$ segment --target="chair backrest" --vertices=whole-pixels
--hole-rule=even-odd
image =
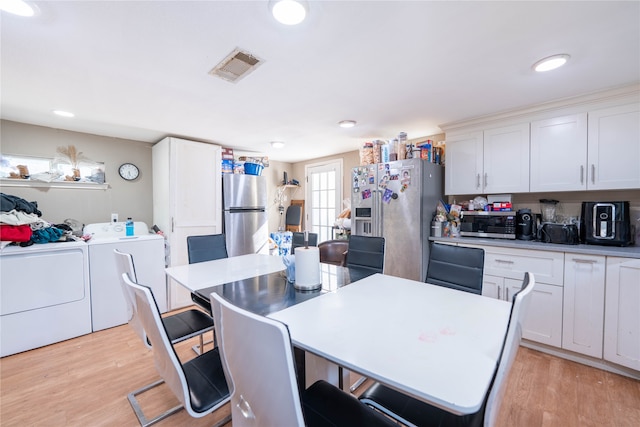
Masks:
[[[372,237],[355,235],[351,235],[349,239],[346,263],[346,267],[356,267],[369,269],[379,273],[383,273],[384,265],[384,255],[385,241],[383,237]]]
[[[302,223],[302,216],[303,206],[291,204],[286,210],[285,219],[285,227],[287,231],[295,231],[300,232]]]
[[[292,241],[292,254],[295,254],[295,248],[305,246],[304,239],[304,232],[293,232]],[[308,233],[308,246],[317,246],[318,234],[316,233]]]
[[[198,417],[202,415],[194,411],[191,405],[189,389],[182,366],[169,339],[161,318],[160,313],[152,293],[148,287],[133,283],[127,274],[122,274],[122,280],[134,297],[137,314],[152,346],[155,365],[157,371],[189,414],[193,417]]]
[[[231,304],[219,295],[212,292],[211,302],[214,319],[215,331],[219,344],[221,359],[231,396],[231,413],[234,427],[287,426],[305,426],[296,378],[292,346],[287,327],[280,322],[246,311]]]
[[[484,422],[484,427],[494,426],[498,414],[502,399],[506,386],[506,377],[510,370],[518,350],[521,341],[522,333],[522,323],[527,313],[531,298],[531,294],[535,285],[535,279],[532,273],[526,272],[524,276],[522,288],[513,296],[510,318],[498,366],[488,398],[485,411]]]
[[[426,282],[437,285],[477,294],[482,294],[482,284],[484,264],[484,250],[481,248],[472,248],[438,243],[434,242],[431,246]]]
[[[348,240],[329,240],[319,243],[318,246],[319,250],[320,262],[342,266],[345,265],[346,253],[348,250]]]
[[[150,344],[147,339],[147,337],[141,322],[137,314],[135,303],[135,296],[132,291],[124,282],[121,278],[124,273],[133,283],[137,283],[137,279],[132,254],[122,252],[117,249],[114,249],[114,254],[116,261],[117,271],[125,301],[127,306],[128,323],[140,338],[146,347],[151,348]]]
[[[187,236],[188,261],[190,264],[220,259],[228,257],[225,238],[225,234],[217,234],[213,235]]]

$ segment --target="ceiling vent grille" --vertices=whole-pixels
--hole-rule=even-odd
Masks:
[[[249,74],[265,61],[246,51],[237,48],[210,71],[209,74],[216,76],[233,83],[237,82]]]

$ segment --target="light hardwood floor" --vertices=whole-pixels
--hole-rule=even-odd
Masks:
[[[38,349],[0,359],[0,423],[1,427],[18,426],[139,426],[126,397],[127,393],[157,379],[151,352],[144,347],[128,325],[124,325]],[[528,426],[562,427],[604,426],[619,427],[640,427],[640,382],[521,347],[511,372],[498,423],[500,427]],[[154,415],[178,402],[164,385],[140,399],[147,415]],[[182,411],[161,422],[156,426],[210,426],[228,414],[228,406],[222,412],[195,420]],[[178,353],[184,361],[194,356],[191,347],[197,341],[192,340],[177,345]]]

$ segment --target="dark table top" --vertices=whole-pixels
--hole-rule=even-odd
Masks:
[[[307,291],[295,289],[293,283],[288,282],[284,271],[259,276],[199,290],[195,293],[208,301],[212,292],[221,295],[235,305],[257,314],[266,315],[275,312],[335,290],[365,277],[375,274],[375,271],[351,267],[350,268],[321,263],[322,288],[317,290]]]

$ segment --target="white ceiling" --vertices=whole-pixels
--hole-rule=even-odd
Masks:
[[[411,139],[441,132],[438,125],[486,114],[628,84],[640,82],[640,1],[503,2],[413,1],[311,1],[308,19],[296,28],[275,23],[264,1],[33,1],[41,11],[34,19],[1,14],[1,117],[8,120],[115,137],[154,142],[168,135],[213,142],[226,146],[265,153],[275,160],[294,162],[357,149],[366,140],[392,138],[404,130]],[[265,60],[257,70],[235,84],[210,76],[207,72],[238,46]],[[530,66],[540,58],[559,53],[571,54],[570,63],[555,72],[534,74]],[[55,108],[75,112],[74,119],[64,119],[50,114]],[[350,130],[337,127],[338,120],[355,119],[359,124]],[[286,141],[286,148],[277,151],[268,145],[273,140]]]

